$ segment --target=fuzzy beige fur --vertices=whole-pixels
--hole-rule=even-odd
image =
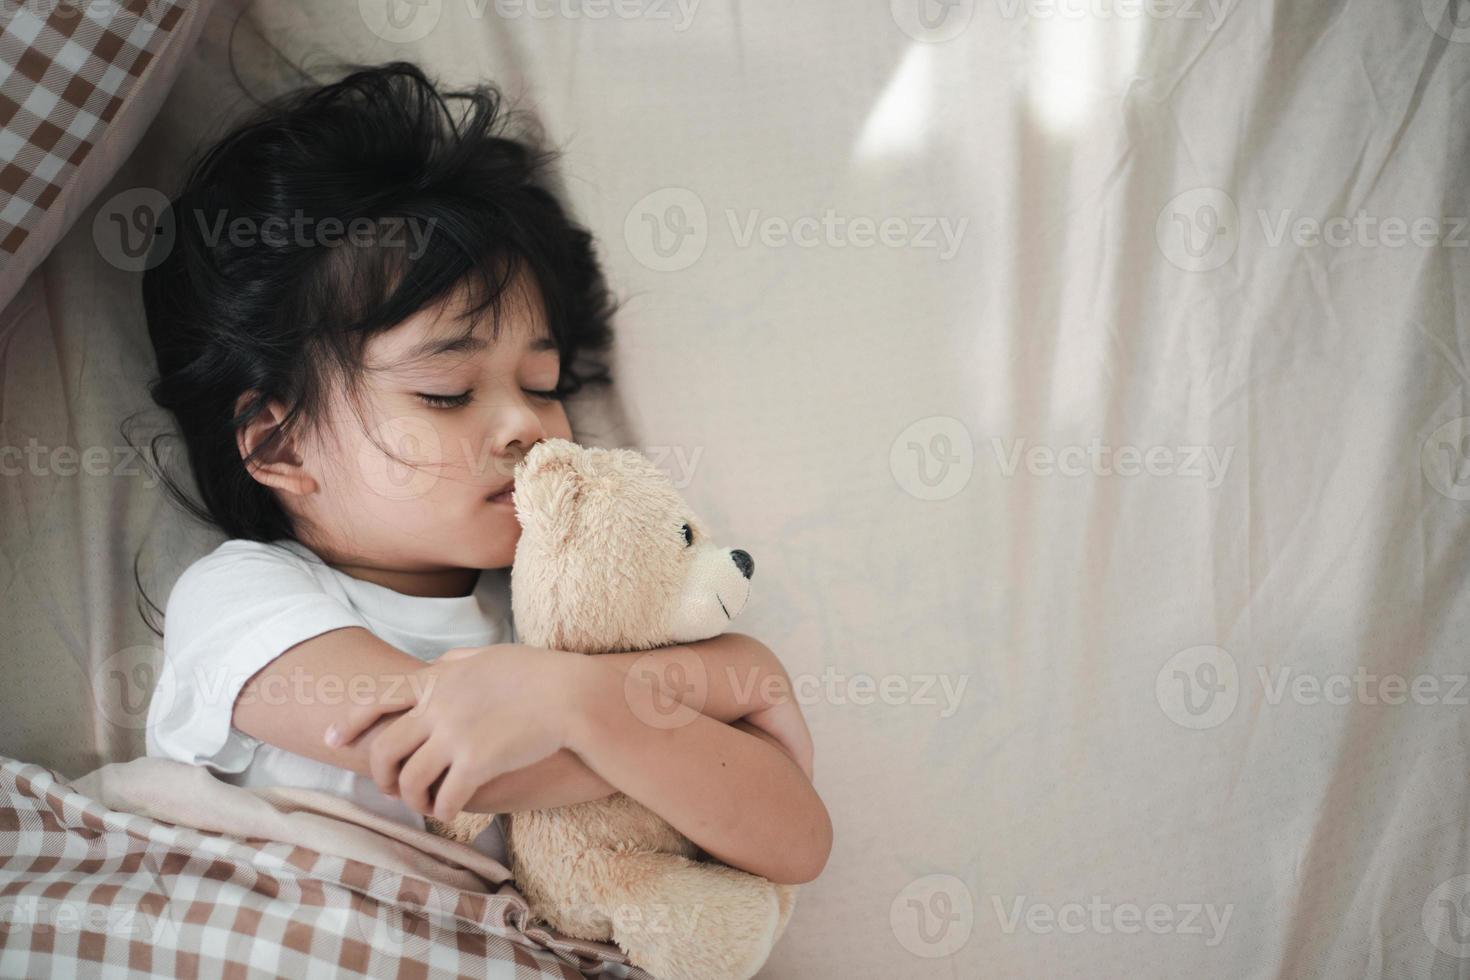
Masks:
[[[516,469],[515,508],[522,530],[512,570],[512,610],[521,643],[588,654],[647,649],[703,639],[720,634],[748,600],[750,580],[729,549],[717,547],[662,471],[637,451],[588,448],[557,438],[536,445]],[[758,971],[789,920],[796,889],[701,858],[698,848],[657,815],[622,793],[604,799],[552,810],[519,812],[508,817],[507,838],[515,882],[536,915],[570,937],[617,942],[633,962],[663,980],[743,980]],[[490,815],[463,813],[441,832],[467,843],[486,827]]]

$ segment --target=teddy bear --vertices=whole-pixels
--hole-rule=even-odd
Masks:
[[[748,601],[754,562],[746,552],[717,546],[663,472],[636,450],[588,448],[564,439],[549,439],[536,445],[515,468],[514,506],[521,531],[511,571],[512,612],[521,644],[586,654],[640,650],[705,639],[721,633]],[[567,807],[503,815],[513,879],[536,917],[569,937],[617,943],[633,963],[662,980],[745,980],[762,966],[790,917],[796,886],[779,884],[713,861],[667,822],[626,795],[619,794]],[[487,826],[493,815],[463,812],[445,826],[431,821],[431,830],[468,843]]]

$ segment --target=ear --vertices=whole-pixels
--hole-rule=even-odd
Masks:
[[[580,491],[582,475],[576,465],[577,458],[586,451],[581,446],[564,439],[550,439],[537,444],[516,467],[514,473],[515,486],[514,497],[517,518],[523,529],[536,525],[549,528],[568,519]]]
[[[251,476],[261,484],[294,494],[306,494],[316,490],[316,480],[305,470],[302,457],[291,433],[281,428],[286,414],[284,407],[278,400],[268,400],[252,421],[236,430],[237,447],[243,461],[252,451],[260,454],[247,465]],[[236,402],[235,411],[237,416],[259,395],[253,390],[241,394]]]

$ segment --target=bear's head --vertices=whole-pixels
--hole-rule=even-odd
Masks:
[[[645,456],[632,450],[587,448],[561,438],[539,442],[515,468],[514,504],[521,531],[511,572],[512,607],[520,643],[581,653],[639,650],[706,639],[722,632],[748,601],[754,562],[745,551],[718,546],[664,474]]]

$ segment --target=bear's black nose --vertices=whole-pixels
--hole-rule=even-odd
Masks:
[[[739,549],[735,549],[730,552],[732,560],[745,578],[749,579],[752,577],[754,564],[752,558],[746,551]]]

